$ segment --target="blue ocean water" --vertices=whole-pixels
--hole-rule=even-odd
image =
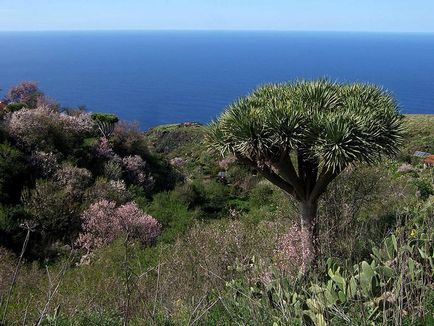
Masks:
[[[321,33],[299,32],[209,32],[131,31],[123,32],[0,32],[0,88],[5,90],[22,80],[37,81],[44,91],[65,106],[85,105],[91,111],[113,112],[125,119],[138,121],[143,129],[164,123],[187,121],[207,122],[218,115],[230,102],[264,83],[324,77],[339,81],[360,81],[380,84],[394,93],[400,104],[404,113],[434,113],[434,34]]]

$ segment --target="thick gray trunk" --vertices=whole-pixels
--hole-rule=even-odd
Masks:
[[[318,206],[316,201],[301,201],[300,204],[300,222],[302,235],[303,261],[303,268],[306,269],[316,263],[318,252],[318,237],[317,216],[317,212]]]

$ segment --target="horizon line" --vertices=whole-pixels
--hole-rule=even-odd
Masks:
[[[214,28],[206,29],[186,29],[152,28],[141,28],[133,29],[135,28],[108,29],[103,28],[99,29],[47,29],[25,30],[11,30],[13,29],[0,30],[0,33],[29,33],[33,32],[37,33],[42,32],[284,32],[307,33],[344,33],[377,34],[434,34],[434,31],[382,31],[360,30],[315,30],[281,29],[212,29]]]

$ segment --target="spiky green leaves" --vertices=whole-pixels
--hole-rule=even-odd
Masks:
[[[360,161],[371,163],[383,155],[395,154],[401,139],[401,117],[397,104],[389,93],[376,86],[361,84],[338,84],[323,80],[308,82],[304,81],[293,83],[267,85],[259,88],[249,95],[233,103],[210,127],[207,137],[211,147],[224,153],[229,152],[258,161],[275,161],[291,152],[302,152],[306,159],[315,159],[324,169],[336,172],[342,171],[347,165]]]

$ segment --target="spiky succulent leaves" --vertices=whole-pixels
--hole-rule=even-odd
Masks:
[[[222,155],[232,153],[243,162],[254,166],[264,173],[269,172],[291,186],[284,190],[301,198],[320,195],[328,183],[349,165],[359,162],[373,163],[383,156],[395,154],[402,140],[402,116],[399,112],[397,103],[390,94],[377,86],[365,84],[340,84],[322,80],[316,81],[301,81],[293,83],[264,85],[248,96],[238,100],[227,108],[218,119],[209,126],[207,137],[210,149],[219,151]],[[296,174],[294,167],[298,170]]]

